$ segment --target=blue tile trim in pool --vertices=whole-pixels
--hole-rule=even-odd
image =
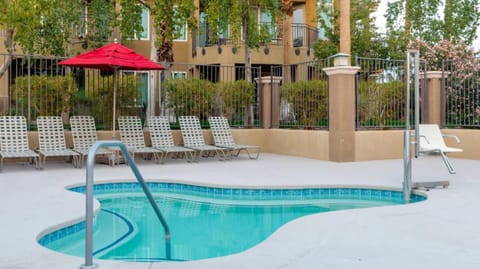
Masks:
[[[61,229],[50,233],[42,237],[37,242],[41,245],[46,245],[57,240],[65,237],[72,234],[82,231],[84,231],[86,225],[85,221],[83,221],[78,223]]]
[[[218,188],[175,183],[164,183],[150,182],[146,184],[152,192],[163,192],[192,195],[211,198],[238,200],[294,200],[321,199],[350,199],[384,201],[399,203],[403,203],[403,193],[399,191],[374,189],[352,188],[313,188],[291,189],[240,189]],[[113,193],[142,192],[141,186],[137,183],[106,183],[104,184],[94,184],[94,195]],[[85,229],[85,221],[66,227],[46,235],[39,239],[40,245],[45,245],[71,234],[81,231]],[[413,194],[411,197],[411,202],[417,202],[425,200],[427,198],[421,195]],[[71,191],[85,193],[85,186],[69,188]]]
[[[315,199],[356,199],[377,200],[401,203],[403,202],[403,193],[399,191],[389,190],[354,188],[313,188],[291,189],[240,189],[218,188],[175,183],[158,183],[150,182],[146,184],[152,192],[163,192],[192,195],[211,198],[239,200],[292,200]],[[134,192],[141,192],[141,186],[137,183],[107,183],[105,184],[98,184],[94,185],[94,195],[99,194]],[[416,202],[426,200],[424,196],[413,194],[411,197],[411,202]],[[76,192],[85,193],[85,186],[71,188],[70,190]]]

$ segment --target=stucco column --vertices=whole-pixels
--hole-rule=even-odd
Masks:
[[[443,118],[443,113],[445,109],[445,103],[442,94],[441,79],[442,81],[442,71],[426,71],[424,79],[428,80],[426,89],[422,93],[422,123],[437,124],[442,127],[444,121]]]
[[[351,66],[337,66],[339,67],[324,68],[323,70],[328,75],[329,89],[329,160],[339,162],[350,162],[355,161],[355,116],[356,112],[355,91],[355,75],[360,68]]]
[[[351,53],[350,20],[350,0],[335,0],[335,7],[337,7],[340,13],[339,17],[340,39],[339,52],[349,54]]]
[[[261,127],[266,129],[271,128],[279,128],[280,112],[280,85],[281,77],[275,76],[265,76],[260,78],[255,79],[257,83],[261,85],[260,98],[260,103],[261,107],[260,112],[260,117]]]

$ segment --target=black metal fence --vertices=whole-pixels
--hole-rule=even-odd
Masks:
[[[168,116],[174,124],[176,117],[184,115],[195,115],[199,117],[203,127],[208,127],[208,116],[223,116],[229,119],[230,125],[234,127],[260,127],[259,111],[259,98],[258,91],[261,87],[260,83],[258,79],[261,75],[261,67],[246,68],[242,66],[208,65],[196,65],[188,64],[170,63],[167,70],[161,73],[159,92],[159,110],[158,114]]]
[[[130,71],[120,71],[116,76],[111,72],[99,70],[78,68],[66,68],[58,64],[61,58],[15,55],[9,68],[0,79],[0,114],[25,115],[30,130],[37,128],[35,123],[37,116],[61,115],[67,125],[70,115],[93,115],[98,129],[108,130],[112,128],[114,87],[114,79],[116,79],[116,116],[125,115],[136,115],[144,119],[150,115],[162,115],[169,116],[175,128],[177,116],[188,115],[196,115],[201,119],[202,125],[206,128],[208,116],[226,116],[233,127],[250,127],[259,126],[257,84],[255,79],[261,75],[260,67],[248,70],[242,66],[198,65],[186,64],[167,64],[167,69],[163,71],[136,72]],[[7,55],[0,55],[0,61],[5,61]]]
[[[406,86],[405,81],[405,60],[391,60],[371,58],[355,57],[355,65],[360,67],[360,71],[356,74],[356,98],[357,102],[356,113],[356,129],[397,129],[405,127],[405,102],[406,98],[405,91]]]
[[[442,65],[442,78],[444,90],[445,102],[445,126],[451,128],[480,128],[480,58],[474,59],[464,59],[456,61],[445,61]]]
[[[177,116],[194,115],[199,117],[204,127],[208,126],[207,117],[222,115],[228,118],[232,127],[260,127],[260,121],[260,79],[262,72],[260,67],[247,69],[242,65],[229,66],[217,65],[172,64],[166,64],[167,69],[163,71],[139,72],[120,72],[117,78],[116,115],[137,115],[144,119],[150,115],[164,115],[169,117],[174,128]],[[61,115],[66,125],[71,115],[91,115],[95,117],[98,129],[108,130],[112,127],[113,89],[114,73],[90,69],[68,68],[58,65],[60,58],[15,55],[10,66],[0,79],[0,114],[25,115],[31,130],[35,130],[35,119],[41,115]],[[278,97],[279,103],[271,114],[278,117],[278,128],[328,129],[328,80],[322,69],[332,66],[331,58],[319,61],[275,66],[263,72],[279,79]],[[361,68],[356,78],[356,129],[388,129],[403,128],[405,124],[405,62],[401,60],[372,59],[356,57],[355,64]],[[444,116],[445,126],[452,128],[480,128],[480,63],[477,59],[471,62],[444,62],[442,83],[445,108]],[[426,80],[422,80],[421,91],[426,88]],[[5,61],[7,55],[0,55],[0,62]],[[426,71],[423,64],[420,72]]]
[[[328,80],[326,75],[322,69],[332,65],[331,58],[318,61],[301,63],[289,65],[273,66],[271,69],[272,76],[281,78],[281,83],[279,91],[280,99],[279,111],[272,111],[272,114],[278,114],[280,128],[328,129]]]

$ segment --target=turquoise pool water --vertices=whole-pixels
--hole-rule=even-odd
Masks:
[[[403,204],[402,193],[396,191],[346,188],[300,189],[237,189],[215,188],[168,183],[148,183],[158,205],[166,219],[171,231],[172,259],[182,261],[203,259],[228,255],[240,252],[252,247],[264,240],[280,227],[293,219],[312,214],[339,210]],[[164,231],[137,183],[114,183],[94,185],[94,194],[101,204],[101,209],[96,217],[94,225],[94,258],[133,261],[161,261],[166,259]],[[39,240],[40,244],[50,249],[71,255],[84,256],[85,224],[81,222],[46,235]],[[423,196],[413,195],[412,202],[424,200]],[[71,189],[77,192],[84,192],[84,186]]]

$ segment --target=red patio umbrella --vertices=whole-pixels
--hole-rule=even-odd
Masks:
[[[166,69],[161,65],[156,63],[128,48],[119,44],[115,40],[115,42],[71,58],[60,62],[58,64],[73,67],[80,67],[98,69],[114,71],[113,117],[113,137],[115,133],[116,93],[117,83],[116,78],[118,70],[161,70]]]

